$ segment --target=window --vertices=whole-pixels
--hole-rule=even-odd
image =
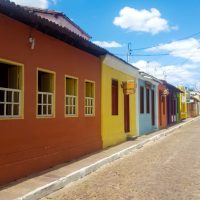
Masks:
[[[118,115],[118,81],[116,80],[112,80],[112,115]]]
[[[23,70],[22,66],[15,65],[0,61],[0,118],[17,118],[22,117],[22,90],[23,88],[22,71]]]
[[[146,89],[146,112],[149,113],[150,113],[150,91],[147,87]]]
[[[140,89],[140,113],[144,113],[144,87],[141,86]]]
[[[86,81],[85,84],[85,115],[91,116],[94,115],[94,103],[95,105],[94,98],[94,91],[95,93],[94,86],[94,82]]]
[[[65,82],[66,86],[65,103],[65,114],[68,116],[76,116],[77,114],[77,88],[78,84],[77,83],[77,79],[68,77],[66,77]]]
[[[37,115],[41,117],[53,117],[54,111],[53,113],[54,97],[54,86],[54,73],[52,72],[48,72],[44,70],[38,70],[38,94],[37,111]]]

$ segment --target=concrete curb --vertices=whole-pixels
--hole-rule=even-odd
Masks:
[[[32,200],[39,199],[53,192],[62,188],[68,184],[78,180],[90,174],[98,169],[103,166],[127,155],[141,148],[146,144],[158,140],[163,137],[168,135],[177,129],[182,127],[190,123],[199,119],[200,119],[200,117],[196,117],[196,118],[190,120],[186,122],[182,122],[182,123],[169,128],[169,129],[164,130],[150,138],[145,139],[145,140],[120,151],[98,161],[93,164],[76,171],[68,175],[50,183],[38,188],[37,189],[30,192],[25,195],[18,198],[15,200]]]

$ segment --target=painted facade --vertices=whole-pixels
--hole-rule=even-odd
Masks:
[[[194,95],[192,96],[191,94],[189,102],[187,104],[187,113],[188,117],[193,117],[191,118],[199,116],[200,108],[200,99],[198,95]]]
[[[174,86],[166,82],[164,82],[165,85],[169,92],[169,94],[167,96],[167,125],[169,126],[180,121],[180,96],[181,90],[180,90]]]
[[[187,118],[187,102],[186,95],[187,97],[187,92],[184,86],[179,86],[178,88],[183,92],[181,93],[180,94],[180,106],[179,104],[180,110],[180,119],[182,120]]]
[[[168,91],[165,85],[161,82],[158,86],[158,123],[159,129],[162,129],[167,127],[167,101],[166,103],[167,99]]]
[[[1,129],[0,142],[1,151],[0,152],[0,185],[48,168],[60,163],[69,161],[88,153],[96,151],[102,148],[101,131],[101,104],[100,100],[101,94],[101,63],[99,58],[91,53],[86,52],[45,34],[27,25],[0,13],[0,27],[4,27],[0,32],[1,51],[0,56],[0,124]],[[88,42],[89,51],[99,52],[98,47]],[[30,35],[36,41],[34,46],[30,45]],[[20,8],[12,6],[12,16],[15,16],[15,10]],[[20,9],[20,14],[25,15],[24,11]],[[29,21],[28,17],[23,20]],[[79,38],[79,46],[81,42]]]
[[[147,77],[147,75],[143,74],[145,75],[140,75],[140,79],[138,79],[138,88],[137,86],[138,92],[138,117],[139,131],[139,135],[141,135],[152,132],[158,129],[158,83]]]
[[[128,136],[137,136],[136,115],[136,93],[127,95],[124,94],[122,86],[123,82],[132,81],[136,84],[136,79],[138,75],[138,71],[133,67],[127,63],[114,56],[108,54],[102,58],[101,84],[101,126],[103,146],[105,148],[110,146],[115,145],[126,140]]]
[[[193,98],[194,96],[197,100],[198,102],[199,100],[198,104],[199,110],[198,111],[198,115],[200,115],[200,92],[198,91],[190,91],[189,96],[189,100],[190,98],[190,94]]]
[[[73,27],[79,31],[78,35],[70,31],[70,27],[65,23],[62,28],[60,23],[52,23],[55,14],[59,14],[58,22],[63,22],[68,19],[62,13],[36,10],[18,6],[6,0],[1,0],[0,5],[0,27],[3,27],[0,32],[0,125],[1,129],[0,142],[0,185],[4,184],[31,174],[80,157],[87,154],[118,144],[136,136],[147,134],[174,124],[187,117],[197,117],[200,113],[200,93],[191,96],[186,108],[186,91],[183,87],[179,89],[146,73],[140,71],[136,68],[102,48],[95,45],[89,41],[90,36],[72,22]]]

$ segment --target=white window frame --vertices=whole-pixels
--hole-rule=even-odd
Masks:
[[[4,93],[4,99],[0,104],[3,104],[4,106],[4,115],[0,115],[0,120],[11,120],[20,119],[24,119],[24,64],[12,61],[6,59],[0,58],[0,63],[5,63],[3,64],[11,65],[15,66],[19,68],[19,74],[20,72],[18,79],[19,77],[19,85],[20,89],[7,88],[1,87],[1,90],[3,90],[5,94],[6,92],[4,91],[11,91],[12,93],[16,92],[19,93],[19,102],[14,102],[13,98],[11,102],[7,102],[7,99]],[[5,110],[6,110],[5,106],[8,104],[11,104],[12,109],[11,114],[12,115],[7,115]],[[18,115],[14,115],[14,105],[19,105],[18,111],[19,113]]]
[[[88,116],[93,116],[94,114],[94,98],[92,97],[85,97],[85,115]]]
[[[77,114],[77,96],[71,95],[65,95],[66,101],[66,106],[65,104],[66,109],[65,111],[66,113],[64,113],[68,116],[76,116]],[[68,109],[69,112],[67,113],[67,107]]]
[[[65,75],[65,117],[78,117],[78,78],[73,76]],[[71,95],[66,93],[67,92],[67,88],[66,81],[68,79],[72,79],[76,81],[76,94]],[[66,111],[68,110],[69,112]]]
[[[55,116],[55,95],[56,79],[56,73],[53,71],[47,69],[41,68],[37,68],[37,90],[36,105],[36,114],[37,112],[36,118],[54,118]],[[38,87],[38,83],[39,79],[38,78],[38,73],[41,72],[52,74],[53,78],[52,82],[53,86],[53,92],[45,92],[39,91]],[[47,101],[45,104],[44,101],[44,95],[51,96],[51,103],[48,103],[48,97],[47,96]],[[46,106],[47,108],[47,112],[45,115],[44,113],[43,106]],[[51,106],[51,114],[48,114],[48,110],[48,106]],[[42,95],[42,100],[39,104],[39,95]],[[38,113],[38,109],[40,105],[41,107],[41,114]]]
[[[21,90],[17,89],[6,88],[0,87],[0,91],[2,92],[3,90],[4,94],[4,101],[0,101],[0,104],[3,105],[4,105],[4,114],[2,115],[0,115],[1,118],[13,118],[20,117],[21,115]],[[7,112],[7,105],[11,105],[11,113],[10,115],[6,114]],[[18,113],[16,116],[14,113],[14,106],[18,106]],[[7,97],[7,93],[8,93],[11,92],[11,101],[8,101]],[[19,94],[18,95],[18,101],[15,101],[14,96],[15,93]]]
[[[84,110],[85,116],[95,116],[95,83],[94,81],[86,80],[85,81],[85,95]],[[94,89],[93,93],[93,97],[87,97],[86,94],[86,85],[87,81],[88,83],[92,83],[93,85],[93,91]]]
[[[41,114],[38,114],[38,116],[42,116],[49,117],[53,116],[53,93],[47,92],[39,92],[38,90],[38,103],[37,105],[38,107],[41,106]],[[41,101],[39,104],[39,95],[41,95]],[[49,105],[51,108],[51,113],[49,113]],[[44,112],[44,107],[46,107],[46,115]],[[45,99],[44,97],[46,96],[46,104],[44,100]],[[51,100],[50,104],[49,102],[49,96]]]

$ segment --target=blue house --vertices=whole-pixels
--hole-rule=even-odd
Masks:
[[[138,85],[137,89],[138,97],[138,103],[137,107],[138,117],[138,135],[144,135],[144,134],[152,132],[158,129],[158,88],[159,80],[150,75],[143,72],[140,72],[140,77],[138,80]]]

